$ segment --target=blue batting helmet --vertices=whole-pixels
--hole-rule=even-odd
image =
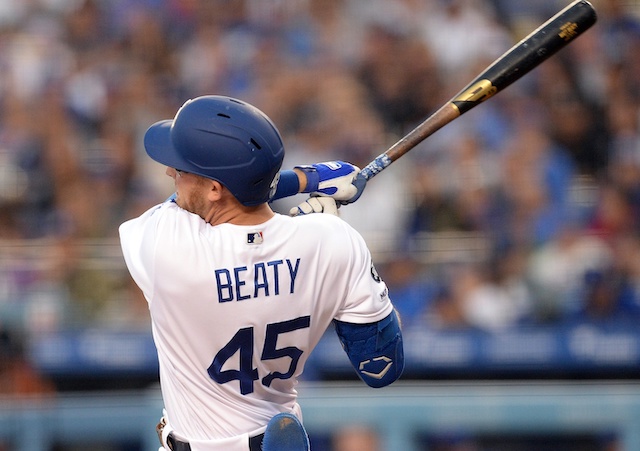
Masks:
[[[275,191],[275,187],[284,156],[284,146],[279,132],[270,119],[261,111],[248,103],[229,97],[212,95],[199,97],[188,101],[178,110],[174,119],[157,122],[148,129],[144,138],[145,149],[151,158],[164,165],[219,181],[244,205],[251,206],[268,202]]]

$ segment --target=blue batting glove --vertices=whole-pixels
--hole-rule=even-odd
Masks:
[[[304,171],[307,178],[307,184],[303,192],[306,193],[312,193],[318,196],[325,196],[330,197],[343,204],[354,202],[362,193],[366,184],[366,180],[361,176],[358,186],[354,184],[360,171],[359,167],[343,161],[331,161],[312,165],[296,166],[295,168]]]

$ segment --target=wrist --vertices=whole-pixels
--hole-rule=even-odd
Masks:
[[[317,169],[312,166],[296,166],[293,170],[298,176],[300,186],[299,191],[301,193],[310,193],[318,190],[320,180],[320,176]]]
[[[300,191],[300,186],[299,182],[300,178],[298,174],[293,170],[281,170],[280,173],[280,177],[277,186],[276,191],[273,196],[272,201],[286,197],[292,196],[298,194]]]
[[[307,184],[307,177],[305,172],[299,168],[295,167],[293,171],[296,175],[298,179],[299,187],[298,192],[300,193],[305,192],[305,191]]]

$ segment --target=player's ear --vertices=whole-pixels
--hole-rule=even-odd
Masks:
[[[219,182],[215,180],[208,180],[208,187],[207,196],[208,200],[212,202],[216,202],[220,200],[223,196],[224,186]]]

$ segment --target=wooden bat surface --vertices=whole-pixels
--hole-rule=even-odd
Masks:
[[[455,96],[405,136],[361,170],[360,175],[369,180],[432,134],[461,115],[488,99],[522,77],[558,51],[567,45],[589,28],[596,22],[597,16],[593,7],[587,0],[576,0],[560,11],[497,59]]]

